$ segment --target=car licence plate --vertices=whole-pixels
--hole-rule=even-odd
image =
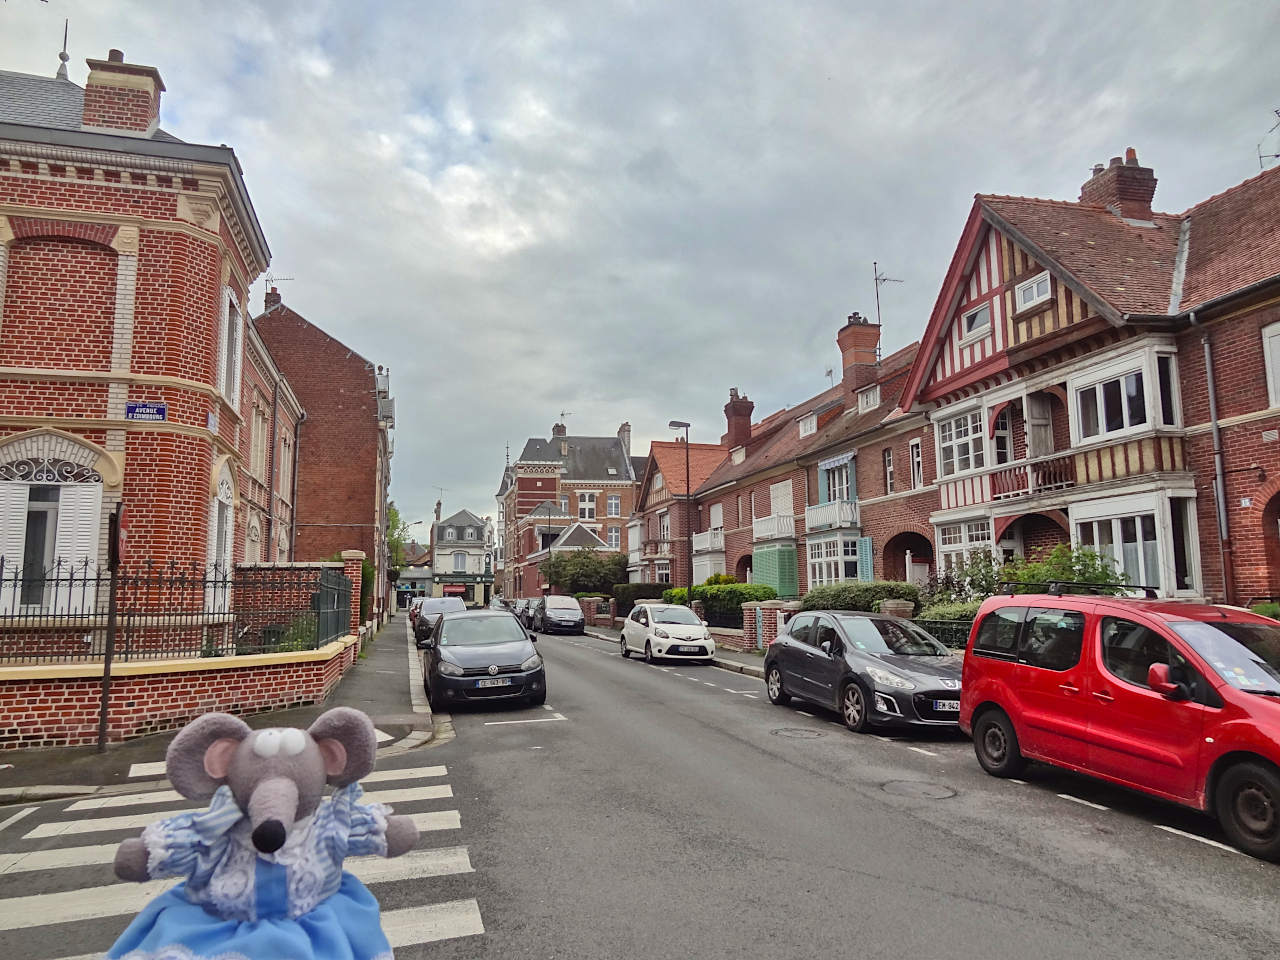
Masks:
[[[958,712],[960,708],[959,700],[935,700],[933,703],[934,710],[938,712]]]
[[[511,678],[497,678],[495,679],[481,679],[476,682],[476,686],[481,688],[490,687],[498,687],[511,685]]]
[[[699,652],[700,648],[694,645],[680,645],[677,651],[684,653],[695,653]]]

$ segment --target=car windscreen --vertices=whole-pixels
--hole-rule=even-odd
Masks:
[[[463,646],[505,643],[526,639],[526,634],[520,625],[512,618],[501,616],[485,616],[481,617],[462,617],[444,620],[440,627],[440,646]]]
[[[839,621],[854,648],[860,651],[873,654],[892,654],[914,656],[945,657],[951,655],[951,651],[919,628],[908,622],[853,616],[839,616]]]
[[[580,612],[580,607],[577,601],[571,597],[561,596],[549,596],[546,600],[546,605],[547,609],[560,609],[571,610]]]
[[[701,620],[689,609],[685,607],[671,607],[667,608],[652,609],[654,623],[684,624],[701,626]]]
[[[1173,622],[1170,627],[1191,646],[1222,678],[1236,688],[1251,692],[1280,694],[1280,625],[1249,622]]]

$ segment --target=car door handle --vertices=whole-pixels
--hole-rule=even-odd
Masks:
[[[1059,685],[1059,688],[1069,695],[1074,695],[1080,693],[1080,688],[1070,683],[1064,683]]]
[[[1110,703],[1114,701],[1115,698],[1106,691],[1093,691],[1092,695],[1101,701]]]

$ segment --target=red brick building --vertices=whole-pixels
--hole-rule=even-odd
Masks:
[[[689,494],[690,487],[686,485],[686,443],[682,440],[652,443],[645,471],[640,482],[635,514],[631,518],[629,578],[634,582],[669,583],[677,587],[689,586],[690,533],[696,535],[698,548],[713,546],[711,539],[723,536],[723,524],[700,533],[699,506]],[[689,443],[688,448],[689,484],[695,491],[724,460],[727,450],[723,445]],[[692,571],[694,584],[702,583],[711,575],[724,572],[723,557],[717,565],[708,549],[695,556]]]
[[[254,320],[255,327],[307,412],[297,432],[296,464],[295,537],[291,558],[302,561],[326,559],[345,549],[362,549],[375,568],[373,611],[380,619],[390,608],[390,584],[388,580],[387,511],[392,445],[390,431],[394,426],[394,402],[389,395],[389,375],[284,304],[274,286],[267,294],[264,312]]]
[[[250,283],[267,267],[269,252],[231,148],[183,143],[158,127],[163,82],[156,68],[129,63],[115,50],[105,60],[90,60],[85,88],[66,80],[0,72],[0,553],[8,567],[96,566],[105,558],[106,516],[121,501],[129,505],[131,557],[229,565],[244,556],[246,477],[254,477],[252,501],[272,535],[289,514],[285,504],[272,503],[262,462],[248,465],[251,431],[245,417],[260,395],[279,395],[282,428],[299,411],[286,392],[273,387],[271,363],[260,350],[247,371],[245,309]],[[38,583],[20,597],[0,597],[0,603],[38,604]]]

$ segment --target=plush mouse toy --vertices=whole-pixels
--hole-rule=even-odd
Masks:
[[[250,729],[241,719],[215,712],[198,718],[174,737],[166,756],[167,774],[175,789],[190,800],[212,801],[206,811],[181,814],[150,824],[139,837],[123,841],[115,856],[115,873],[123,880],[136,881],[181,876],[185,881],[155,898],[126,929],[106,957],[145,960],[390,960],[392,951],[381,926],[378,903],[360,881],[342,868],[346,856],[399,856],[416,846],[419,831],[408,816],[392,816],[382,804],[361,805],[359,779],[373,770],[377,740],[372,721],[359,711],[341,706],[323,713],[308,729]],[[328,799],[321,800],[326,783],[336,788]]]

